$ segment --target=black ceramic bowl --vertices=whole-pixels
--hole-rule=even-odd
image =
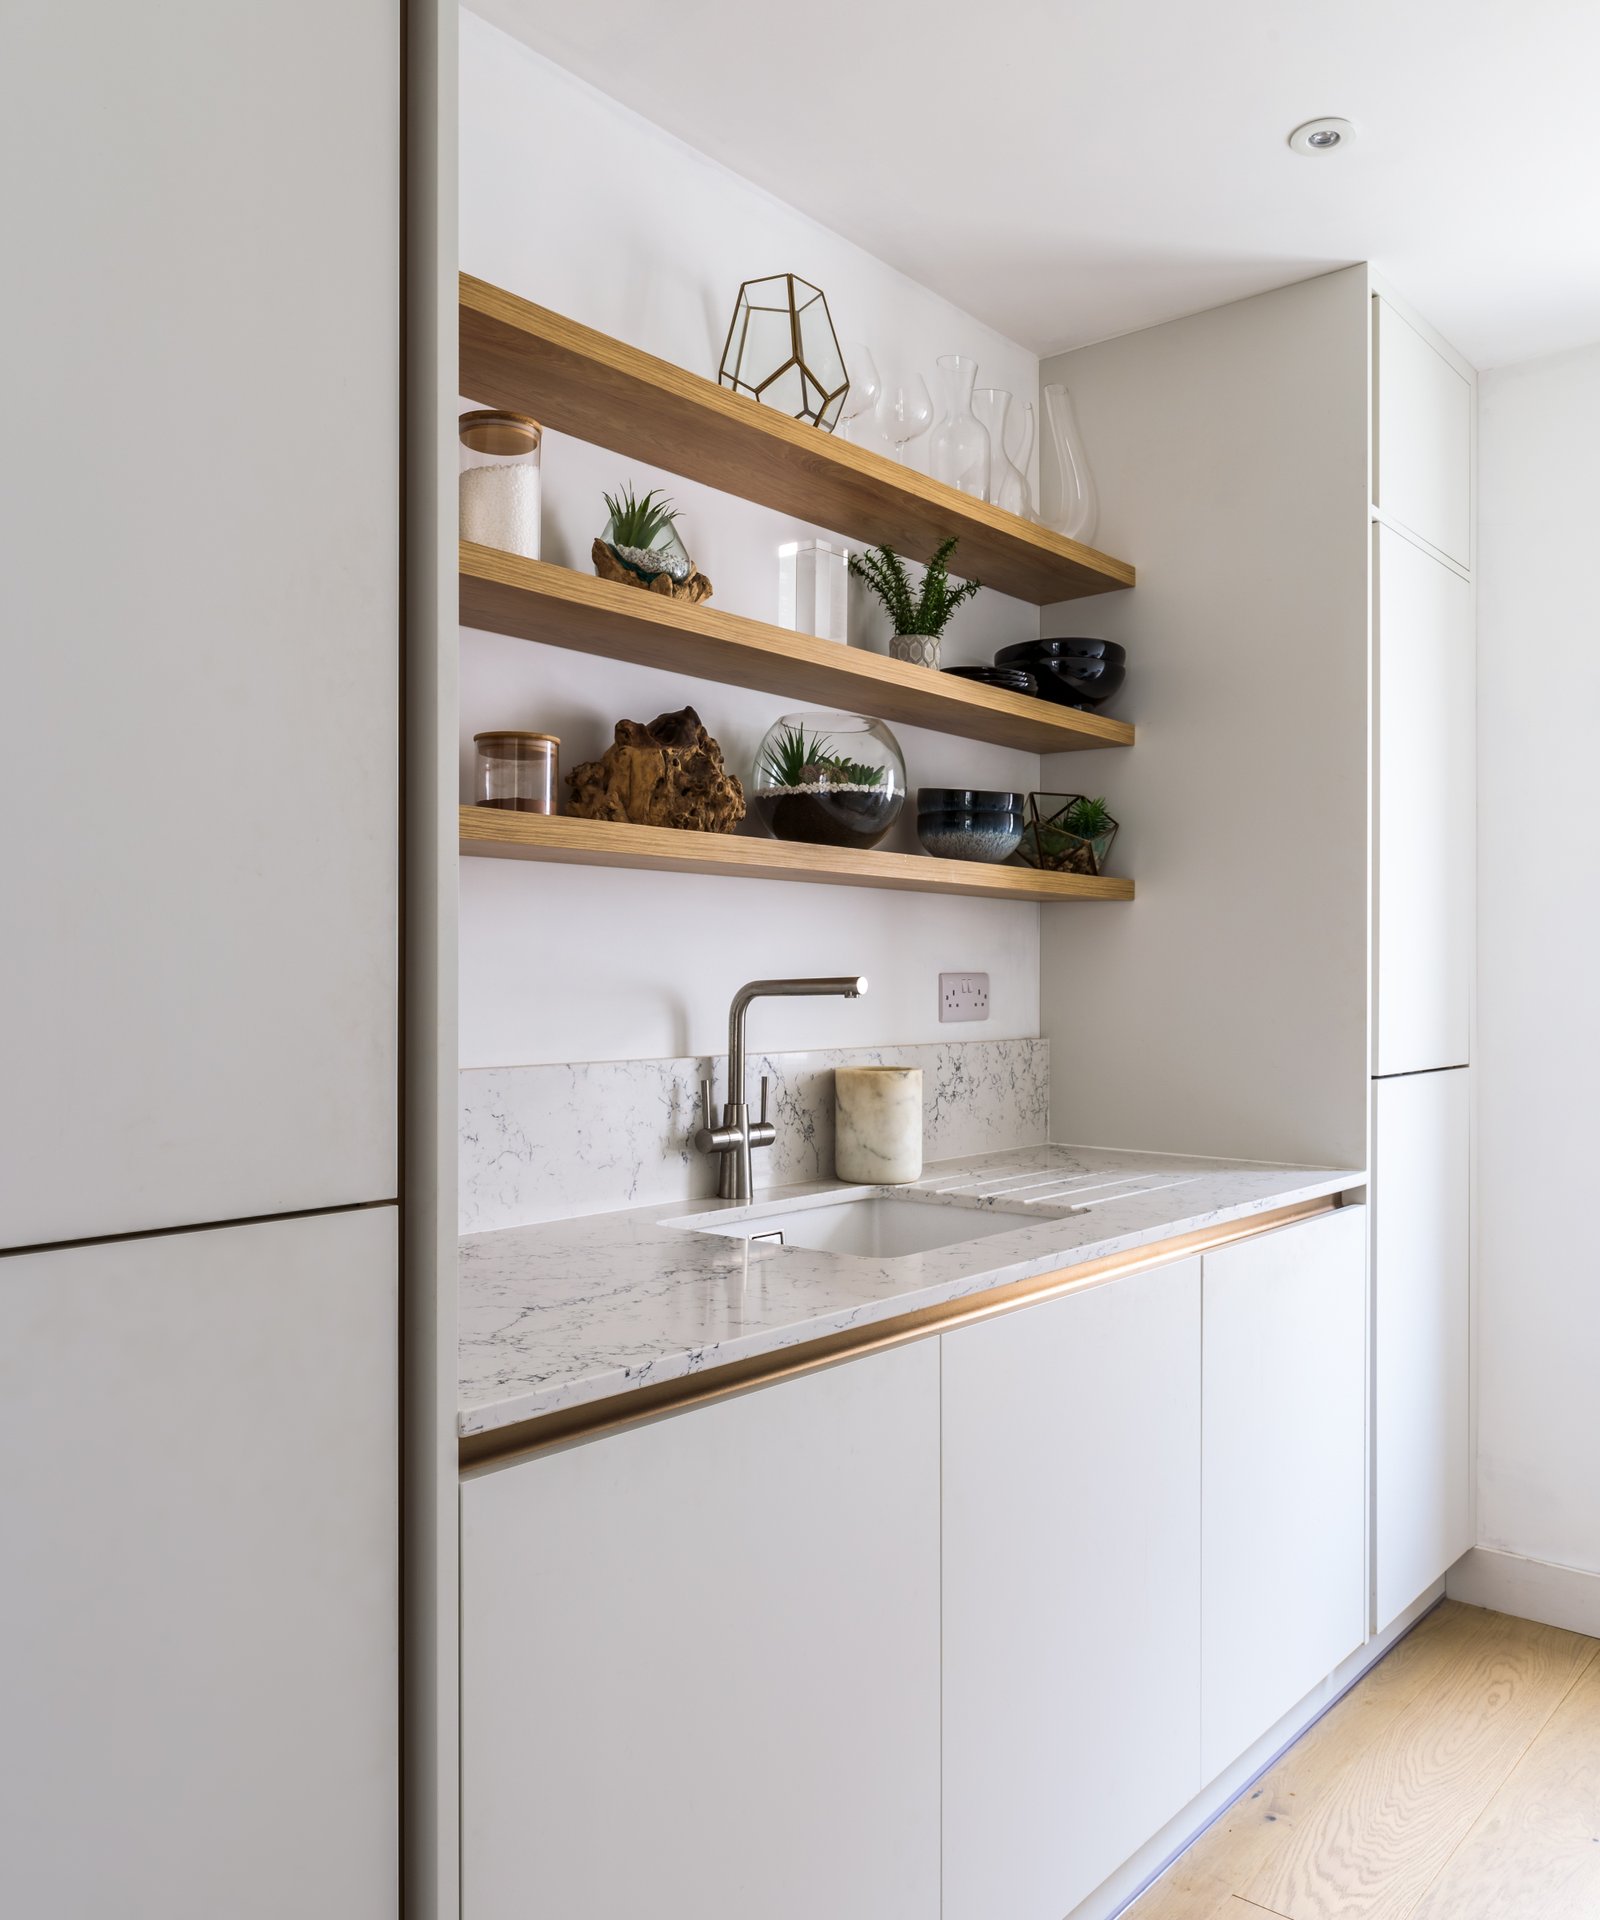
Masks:
[[[1091,638],[1051,639],[1020,643],[1000,650],[996,657],[997,664],[1021,667],[1035,675],[1040,698],[1070,707],[1094,709],[1112,698],[1120,689],[1126,677],[1126,651],[1119,643]]]
[[[1024,831],[1024,794],[1003,791],[920,788],[917,795],[917,835],[925,851],[936,857],[991,863],[1003,862],[1019,847]]]

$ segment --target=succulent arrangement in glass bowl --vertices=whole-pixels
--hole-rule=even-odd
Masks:
[[[609,514],[603,534],[594,541],[592,556],[596,571],[602,577],[697,603],[711,596],[711,583],[695,567],[677,529],[679,511],[665,495],[653,488],[638,497],[630,483],[614,494],[602,494]]]
[[[1110,814],[1104,798],[1032,792],[1027,797],[1027,820],[1021,843],[1013,857],[1017,863],[1047,870],[1097,876],[1103,874],[1120,824]]]
[[[866,716],[844,713],[801,713],[782,716],[764,737],[757,755],[751,802],[752,814],[773,838],[865,850],[879,844],[898,818],[906,797],[905,764],[897,742],[886,724]]]

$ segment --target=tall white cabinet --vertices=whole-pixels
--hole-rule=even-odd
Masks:
[[[0,1510],[5,1514],[5,1573],[0,1610],[0,1912],[72,1920],[229,1916],[231,1920],[280,1920],[287,1912],[391,1920],[397,1899],[396,1211],[368,1210],[104,1244],[0,1261]]]
[[[1470,1076],[1475,935],[1475,618],[1473,542],[1475,380],[1471,369],[1417,320],[1380,293],[1372,302],[1375,385],[1373,624],[1374,635],[1372,1265],[1372,1517],[1371,1626],[1381,1631],[1472,1545],[1470,1422]]]
[[[5,1099],[0,1100],[0,1502],[8,1530],[0,1641],[0,1911],[62,1919],[311,1913],[389,1920],[398,1902],[398,1125],[401,10],[382,0],[211,9],[153,0],[138,9],[15,7],[0,11],[0,161],[9,180],[7,334],[0,625],[8,640],[0,815],[7,823]]]

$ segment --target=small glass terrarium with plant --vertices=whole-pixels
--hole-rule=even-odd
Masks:
[[[1097,876],[1103,874],[1119,827],[1102,797],[1031,792],[1027,797],[1027,817],[1023,837],[1014,861],[1045,870]]]
[[[864,850],[878,844],[892,827],[904,804],[906,789],[905,763],[893,734],[882,721],[850,713],[802,713],[785,715],[769,730],[758,750],[752,798],[753,815],[773,838]]]
[[[680,514],[669,498],[653,487],[640,497],[630,483],[614,494],[602,494],[609,515],[602,535],[594,543],[593,558],[597,573],[606,578],[695,601],[710,597],[710,583],[695,568],[676,526]]]
[[[955,612],[981,589],[975,578],[952,586],[948,565],[958,543],[954,536],[941,543],[924,570],[920,588],[914,587],[906,562],[886,545],[850,556],[849,571],[864,582],[882,603],[894,628],[889,651],[894,658],[938,670],[942,636]]]

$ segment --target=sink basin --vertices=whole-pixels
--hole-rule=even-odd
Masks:
[[[1039,1223],[1039,1213],[943,1205],[878,1195],[772,1210],[732,1220],[714,1214],[674,1222],[678,1227],[745,1240],[765,1239],[786,1246],[881,1258],[895,1258],[973,1241]]]

